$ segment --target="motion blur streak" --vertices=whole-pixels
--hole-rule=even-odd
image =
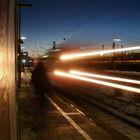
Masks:
[[[88,78],[75,75],[70,74],[65,72],[59,71],[55,70],[57,71],[54,71],[54,74],[60,76],[72,78],[77,79],[84,81],[85,81],[98,84],[107,86],[115,88],[122,89],[128,91],[135,92],[136,93],[140,93],[140,89],[139,88],[129,87],[131,86],[126,86],[114,83],[102,81],[101,80],[97,80]]]
[[[87,73],[73,70],[70,70],[71,75],[72,74],[85,76],[92,77],[100,78],[104,79],[113,80],[120,81],[128,83],[140,84],[140,81],[136,80],[123,78],[110,76],[102,75],[95,74],[91,73]]]
[[[111,53],[120,52],[133,50],[137,50],[140,49],[140,46],[133,46],[135,47],[131,47],[116,49],[111,50],[99,51],[93,52],[81,53],[69,54],[65,55],[61,55],[60,58],[62,60],[67,60],[74,59],[78,58],[91,56],[98,55],[102,55]]]

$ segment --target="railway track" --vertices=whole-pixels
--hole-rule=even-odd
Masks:
[[[115,114],[120,112],[112,112],[112,110],[108,111],[109,110],[105,108],[103,104],[96,103],[92,100],[90,100],[84,97],[78,97],[78,99],[73,96],[71,96],[67,94],[61,92],[57,93],[60,97],[75,108],[84,113],[81,114],[88,118],[88,120],[89,120],[96,123],[101,126],[106,130],[111,133],[118,138],[124,140],[126,139],[131,140],[135,140],[140,138],[140,134],[139,133],[140,127],[132,124],[126,119],[122,119],[120,116],[120,114]],[[112,113],[109,112],[111,111]]]

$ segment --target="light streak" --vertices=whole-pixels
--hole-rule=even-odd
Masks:
[[[70,73],[73,74],[85,76],[91,77],[102,78],[103,79],[114,80],[123,82],[136,84],[140,84],[140,81],[138,80],[123,78],[110,76],[104,75],[95,74],[91,73],[87,73],[73,70],[70,70]]]
[[[48,55],[45,55],[41,57],[46,58],[50,56]]]
[[[137,50],[140,49],[140,46],[136,46],[132,47],[122,48],[110,50],[99,51],[93,52],[79,53],[71,54],[61,55],[60,58],[62,60],[69,60],[78,58],[92,56],[99,55],[103,54],[102,55],[111,53],[120,52],[133,50]]]
[[[138,93],[140,94],[140,89],[138,88],[127,86],[122,85],[114,83],[108,82],[103,81],[89,78],[79,76],[70,74],[65,72],[59,71],[55,70],[57,71],[54,71],[54,74],[60,76],[72,78],[77,79],[84,81],[90,82],[91,83],[95,83],[101,85],[107,86],[120,89],[125,90],[131,92],[129,91],[133,92]]]
[[[62,50],[60,49],[55,49],[50,51],[52,51],[53,52],[57,52]]]

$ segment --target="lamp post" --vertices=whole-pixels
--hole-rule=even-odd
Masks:
[[[119,39],[113,39],[114,42],[117,42],[117,49],[118,47],[118,42],[122,41],[122,40],[118,38]]]
[[[30,8],[33,6],[30,4],[23,4],[19,3],[21,4],[17,4],[17,47],[18,51],[17,49],[18,57],[18,85],[20,88],[21,80],[21,45],[23,42],[21,38],[21,9],[24,8]]]
[[[23,4],[19,3],[21,4],[17,4],[18,12],[18,39],[21,40],[21,9],[24,8],[31,8],[33,6],[30,4]]]

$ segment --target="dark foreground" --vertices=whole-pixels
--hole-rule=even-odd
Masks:
[[[110,132],[107,132],[102,128],[96,124],[93,120],[89,120],[86,116],[68,104],[67,101],[56,96],[56,91],[52,91],[52,93],[49,93],[48,98],[46,96],[46,101],[44,107],[44,111],[40,114],[39,110],[38,109],[38,103],[37,96],[36,96],[34,88],[31,83],[30,78],[31,74],[26,72],[22,74],[22,83],[19,95],[20,95],[20,124],[21,136],[21,140],[74,140],[84,140],[84,139],[88,140],[92,139],[97,140],[115,140],[116,138],[111,135]],[[52,101],[48,99],[52,99],[53,103]]]

